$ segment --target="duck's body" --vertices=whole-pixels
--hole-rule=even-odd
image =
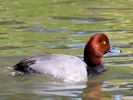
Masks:
[[[29,73],[30,73],[34,71],[38,72],[47,76],[51,76],[59,79],[66,80],[86,80],[87,78],[87,74],[86,67],[87,69],[87,64],[79,58],[75,56],[62,54],[51,54],[47,55],[41,56],[31,58],[23,61],[21,62],[21,66],[20,64],[18,68],[18,65],[16,65],[16,69],[22,68],[26,68],[24,66],[28,65],[29,69],[27,68],[23,71]]]
[[[52,54],[41,56],[34,57],[29,59],[26,59],[20,62],[14,66],[14,70],[20,71],[24,73],[27,73],[38,72],[45,75],[46,76],[51,76],[56,78],[59,79],[71,81],[76,81],[87,80],[89,76],[90,77],[94,75],[97,75],[105,71],[105,69],[103,65],[102,64],[102,59],[101,61],[103,54],[109,52],[110,48],[109,42],[107,36],[103,34],[97,34],[93,36],[92,36],[88,42],[85,47],[84,54],[84,60],[82,60],[79,58],[75,56],[62,54]]]
[[[23,72],[31,73],[29,72],[35,71],[43,74],[48,76],[52,76],[59,79],[66,80],[86,80],[87,78],[87,74],[86,67],[87,67],[86,63],[79,58],[75,56],[60,54],[50,54],[48,55],[42,56],[29,59],[26,60],[21,62],[24,65],[24,63],[28,64],[27,62],[29,62],[29,65],[28,67],[30,68],[28,71],[26,67],[26,70]],[[16,65],[17,66],[16,69],[20,68]],[[19,67],[22,68],[23,66]]]

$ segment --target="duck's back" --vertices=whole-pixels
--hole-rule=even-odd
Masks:
[[[35,57],[22,61],[16,65],[15,66],[17,70],[17,67],[20,69],[19,67],[23,67],[21,65],[25,66],[28,70],[30,69],[45,75],[47,76],[51,76],[59,79],[66,80],[73,80],[77,81],[82,80],[86,80],[87,78],[87,72],[86,67],[87,65],[79,58],[75,56],[60,54],[48,54],[50,55],[38,56],[40,57]]]

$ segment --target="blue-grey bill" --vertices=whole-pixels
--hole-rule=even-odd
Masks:
[[[123,52],[117,48],[111,47],[109,53],[113,53],[118,54]]]

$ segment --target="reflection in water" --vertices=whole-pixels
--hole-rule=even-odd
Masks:
[[[82,94],[82,91],[85,87],[86,89],[86,84],[84,83],[69,83],[65,82],[67,83],[54,81],[56,82],[53,81],[49,82],[44,82],[44,83],[40,85],[37,85],[33,88],[35,88],[35,91],[34,92],[38,94],[48,96],[52,95],[59,96],[64,96],[77,97]]]
[[[98,84],[94,84],[92,85],[87,87],[87,89],[83,95],[83,97],[82,95],[83,100],[104,100],[102,98],[101,85],[102,84],[100,84],[96,83]]]

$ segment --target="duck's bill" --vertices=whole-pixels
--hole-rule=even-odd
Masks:
[[[111,47],[109,53],[113,53],[118,54],[123,52],[117,48]]]

